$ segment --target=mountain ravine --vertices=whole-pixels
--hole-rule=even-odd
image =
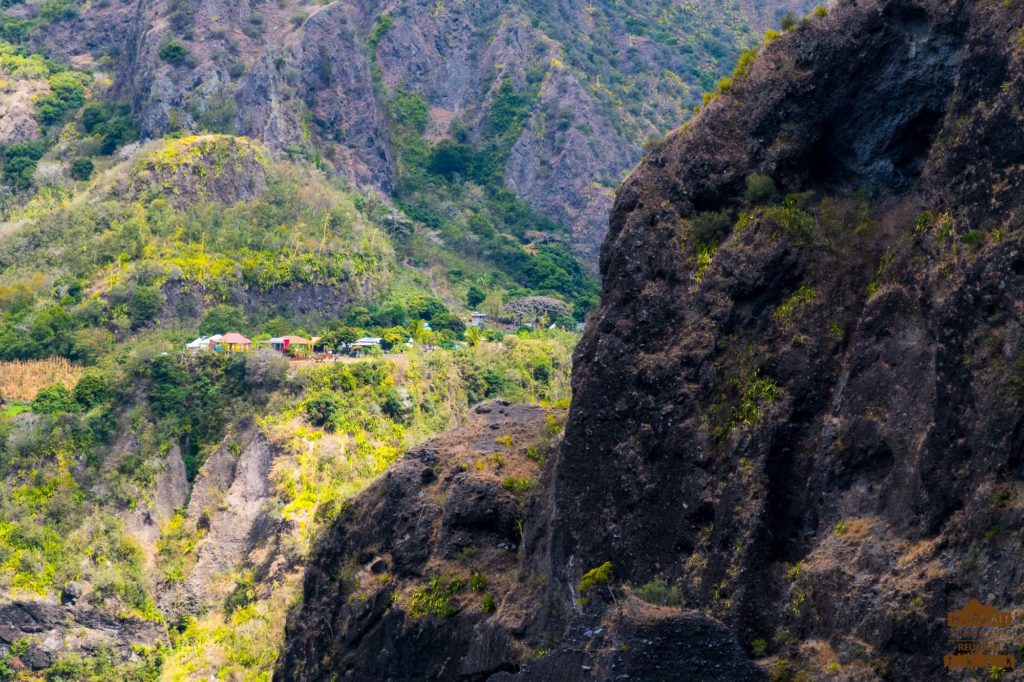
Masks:
[[[332,2],[189,0],[115,0],[111,2],[71,2],[69,11],[48,10],[56,20],[32,36],[32,43],[47,54],[76,65],[106,72],[112,82],[104,97],[129,104],[146,139],[180,131],[233,133],[256,138],[280,155],[310,159],[359,186],[400,193],[405,164],[398,149],[404,102],[422,102],[428,115],[417,133],[432,143],[464,135],[475,146],[495,135],[495,122],[511,112],[500,102],[503,84],[509,82],[523,105],[501,154],[501,182],[542,215],[570,229],[576,253],[595,268],[614,188],[638,158],[645,141],[683,122],[704,91],[729,71],[738,54],[789,11],[804,13],[815,5],[811,0],[680,3],[652,0],[631,3],[566,1],[556,2],[433,0],[336,0]],[[48,13],[43,3],[26,2],[2,9],[15,21]]]
[[[564,436],[547,458],[540,484],[521,502],[522,531],[508,536],[496,491],[444,457],[420,452],[355,504],[354,510],[321,541],[305,581],[303,605],[293,611],[275,679],[650,680],[901,680],[978,679],[944,666],[957,636],[946,617],[975,598],[1020,620],[1024,519],[1024,239],[1020,221],[1024,203],[1024,39],[1024,4],[989,0],[850,0],[813,14],[768,43],[756,60],[745,59],[696,117],[649,153],[618,192],[601,256],[602,298],[575,353],[572,403]],[[1012,654],[1021,640],[1017,626],[974,634],[988,646]],[[974,674],[1020,680],[1020,673],[996,665]],[[460,522],[475,528],[463,543],[451,544]],[[476,495],[455,497],[457,488],[473,485]]]

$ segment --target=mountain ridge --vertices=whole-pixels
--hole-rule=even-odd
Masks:
[[[166,0],[72,8],[32,40],[47,52],[70,63],[116,66],[110,97],[130,104],[147,139],[180,130],[237,133],[258,139],[278,153],[314,158],[357,185],[393,192],[402,171],[393,140],[394,97],[405,91],[425,98],[431,108],[434,136],[449,137],[448,121],[460,120],[477,142],[486,128],[495,91],[507,77],[518,91],[525,88],[528,70],[548,75],[504,169],[505,185],[543,216],[572,228],[577,254],[593,266],[611,202],[610,191],[638,157],[644,140],[679,124],[741,51],[787,11],[809,11],[812,3],[798,0],[693,8],[651,1],[633,9],[606,3],[566,2],[550,9],[512,1],[481,7],[465,2],[333,2],[314,7],[293,1],[279,5]],[[31,17],[31,5],[21,4],[4,11]],[[554,115],[569,135],[547,132]],[[567,89],[573,107],[560,106]]]

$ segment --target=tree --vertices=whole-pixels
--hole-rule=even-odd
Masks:
[[[4,162],[3,175],[6,182],[18,190],[24,190],[31,186],[35,172],[37,164],[45,152],[45,146],[39,142],[31,143],[17,143],[9,145],[4,152]]]
[[[289,367],[289,361],[278,352],[265,347],[245,356],[245,381],[251,387],[271,390],[277,387],[285,380]]]
[[[113,348],[115,340],[113,333],[101,327],[86,327],[76,331],[72,334],[71,357],[76,360],[86,363],[94,363]]]
[[[488,295],[482,305],[483,311],[487,313],[491,318],[496,319],[499,317],[504,307],[504,293],[501,291],[495,291]]]
[[[30,326],[29,335],[42,351],[47,353],[66,356],[70,354],[72,346],[72,333],[75,325],[72,317],[63,307],[54,305],[38,313]]]
[[[408,411],[401,397],[394,388],[388,390],[386,395],[380,406],[383,413],[395,421],[404,422]]]
[[[421,295],[409,301],[408,306],[408,311],[411,316],[415,318],[429,321],[433,320],[435,316],[448,313],[446,306],[440,300],[433,296],[425,295]]]
[[[486,300],[487,296],[485,292],[475,285],[471,285],[467,293],[466,299],[468,307],[472,309],[475,309]]]
[[[382,346],[384,350],[389,350],[405,342],[409,335],[405,329],[401,327],[393,327],[382,332]],[[418,324],[422,326],[422,321],[417,321]]]
[[[108,121],[109,115],[107,108],[99,101],[94,100],[85,105],[83,110],[81,119],[82,125],[86,132],[90,134],[97,131],[98,128]]]
[[[317,426],[323,426],[328,424],[339,408],[340,404],[340,398],[337,393],[329,389],[324,389],[315,392],[308,397],[305,403],[305,409],[307,416],[311,423]]]
[[[161,59],[173,65],[178,66],[183,64],[189,59],[189,52],[181,43],[172,39],[166,41],[160,46],[158,54]]]
[[[225,304],[219,304],[206,311],[200,323],[199,333],[204,336],[226,333],[230,331],[240,331],[248,327],[248,320],[243,310],[238,307]]]
[[[436,331],[448,330],[460,335],[465,331],[466,325],[464,321],[458,317],[450,314],[446,310],[444,313],[436,315],[432,321],[431,326]]]
[[[437,145],[431,155],[427,168],[428,172],[434,175],[439,175],[450,181],[457,176],[470,178],[476,175],[476,154],[470,146],[450,140],[444,140]]]
[[[53,414],[74,411],[77,406],[70,393],[64,385],[60,384],[54,384],[39,391],[32,403],[32,410],[37,413],[42,414]]]
[[[477,346],[483,338],[483,333],[479,327],[469,327],[465,333],[465,338],[468,344],[473,347]]]
[[[278,337],[288,334],[290,330],[290,325],[287,320],[279,316],[267,321],[263,326],[263,331],[273,337]]]
[[[70,167],[70,176],[74,179],[80,181],[85,181],[90,179],[94,171],[94,163],[88,158],[82,157],[75,160]]]
[[[427,331],[425,323],[421,320],[417,319],[409,326],[409,336],[417,343],[421,343],[426,335]]]
[[[83,75],[72,72],[66,71],[56,73],[49,77],[49,83],[51,92],[48,96],[41,98],[36,101],[37,114],[41,122],[48,125],[58,122],[67,112],[77,109],[85,103],[85,89],[82,81]]]
[[[569,316],[570,312],[567,304],[559,299],[545,296],[533,296],[513,300],[506,304],[505,309],[515,318],[518,323],[536,323],[543,318]]]
[[[105,401],[109,393],[109,386],[106,378],[100,374],[95,372],[91,372],[84,375],[76,384],[72,392],[72,396],[75,402],[84,408],[88,409]]]
[[[164,305],[166,298],[161,290],[154,286],[145,285],[135,287],[128,302],[127,312],[133,327],[139,327],[151,320]]]

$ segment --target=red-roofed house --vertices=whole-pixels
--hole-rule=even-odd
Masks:
[[[219,344],[223,350],[230,352],[248,352],[252,346],[251,340],[244,336],[236,332],[229,332],[221,338]]]
[[[281,352],[286,352],[292,348],[309,350],[311,342],[301,336],[288,336],[276,337],[269,340],[272,348]]]

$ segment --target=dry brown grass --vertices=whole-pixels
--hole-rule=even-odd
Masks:
[[[55,383],[60,383],[71,390],[84,373],[83,368],[74,365],[63,358],[50,358],[45,360],[0,362],[0,396],[9,401],[32,401],[40,390]]]

